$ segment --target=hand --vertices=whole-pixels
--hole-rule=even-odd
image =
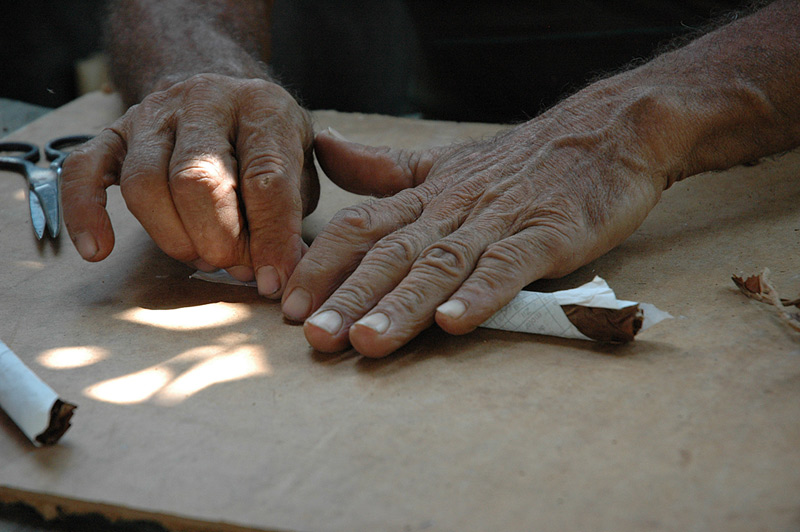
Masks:
[[[392,196],[342,210],[318,236],[290,279],[283,300],[283,313],[292,320],[305,321],[304,332],[314,349],[334,352],[352,346],[365,356],[380,357],[394,351],[434,322],[452,335],[472,331],[510,300],[525,285],[539,278],[563,276],[611,249],[638,228],[677,170],[667,171],[668,150],[659,133],[665,111],[652,96],[597,89],[592,93],[581,93],[537,119],[487,140],[416,152],[368,147],[345,141],[328,132],[317,135],[315,149],[322,168],[337,184],[353,192]]]
[[[315,208],[319,193],[312,153],[313,134],[308,115],[287,92],[274,83],[258,79],[242,79],[202,73],[147,97],[85,146],[73,152],[65,162],[62,175],[62,196],[65,224],[81,256],[88,261],[102,261],[114,247],[114,236],[106,209],[106,187],[118,183],[127,206],[157,244],[167,255],[205,270],[224,268],[241,280],[257,279],[260,293],[279,298],[285,283],[307,247],[300,238],[301,217]]]

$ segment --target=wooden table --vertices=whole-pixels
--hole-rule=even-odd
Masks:
[[[700,176],[675,185],[640,229],[620,247],[564,279],[536,284],[542,290],[572,287],[600,274],[622,298],[652,303],[676,316],[621,347],[486,330],[455,338],[433,328],[387,359],[368,361],[351,352],[325,356],[310,349],[299,327],[284,323],[278,305],[258,297],[254,289],[211,284],[187,278],[190,270],[162,255],[127,211],[116,189],[108,197],[118,245],[106,262],[84,264],[65,237],[56,245],[37,245],[32,235],[21,177],[0,173],[0,338],[65,398],[79,404],[72,428],[57,446],[35,450],[0,413],[0,502],[23,501],[46,514],[99,512],[113,519],[151,519],[177,530],[520,530],[556,531],[571,530],[787,530],[800,528],[800,335],[789,330],[768,306],[741,296],[729,276],[771,268],[776,286],[789,297],[800,293],[800,153],[792,152],[751,167]],[[315,114],[318,128],[331,125],[355,141],[416,147],[489,134],[498,127],[322,112]],[[116,97],[97,93],[83,97],[15,133],[13,137],[41,143],[57,135],[98,131],[121,111]],[[317,227],[349,198],[330,191],[311,225]]]

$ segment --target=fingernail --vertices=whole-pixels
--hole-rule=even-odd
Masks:
[[[437,307],[436,311],[456,320],[463,315],[466,310],[466,306],[462,301],[455,299],[446,302]]]
[[[356,325],[361,325],[369,328],[380,334],[382,334],[388,330],[390,323],[388,316],[379,312],[367,316],[356,322]]]
[[[280,277],[276,269],[271,265],[259,267],[257,274],[257,285],[259,293],[264,296],[268,297],[276,295],[281,290],[281,284]]]
[[[73,240],[78,251],[82,258],[88,260],[92,258],[97,254],[98,250],[97,244],[94,238],[90,233],[82,232],[75,236]]]
[[[191,263],[192,266],[201,271],[208,273],[214,272],[219,269],[215,267],[206,262],[202,259],[197,259]]]
[[[351,142],[336,130],[331,127],[328,127],[326,131],[329,134],[335,138],[342,141],[347,142]]]
[[[226,270],[231,276],[238,280],[242,282],[251,282],[254,278],[254,272],[252,268],[247,266],[234,266]]]
[[[286,317],[295,321],[302,321],[307,318],[311,311],[311,296],[305,289],[298,287],[293,290],[286,299],[282,307],[283,312]]]
[[[334,335],[340,330],[343,321],[341,316],[338,312],[331,310],[328,310],[315,314],[306,321],[324,330],[330,334]]]

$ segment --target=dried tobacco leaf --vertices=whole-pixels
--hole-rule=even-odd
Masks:
[[[793,329],[800,331],[800,313],[792,313],[785,307],[790,306],[796,306],[800,307],[800,298],[792,300],[782,299],[769,280],[769,269],[765,268],[760,274],[750,276],[745,279],[735,275],[731,278],[743,294],[751,298],[774,306],[777,310],[781,319]]]
[[[761,275],[752,275],[744,279],[741,277],[735,275],[731,277],[733,281],[742,292],[749,297],[760,301],[769,302],[764,298],[763,293],[764,289],[761,280]]]
[[[44,445],[51,445],[57,442],[63,435],[71,425],[70,421],[77,406],[58,399],[54,403],[51,410],[49,425],[45,431],[36,436],[36,440]]]
[[[632,341],[642,326],[643,320],[643,315],[638,305],[634,305],[620,309],[610,309],[584,306],[580,305],[562,305],[561,307],[572,324],[584,335],[594,340],[604,342],[622,343]]]

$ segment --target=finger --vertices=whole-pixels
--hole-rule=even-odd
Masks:
[[[120,188],[128,209],[138,220],[159,248],[173,258],[186,262],[194,261],[198,256],[178,214],[172,199],[168,179],[169,162],[174,148],[174,138],[168,127],[159,127],[152,124],[142,124],[142,118],[136,117],[137,122],[130,125],[137,133],[129,135],[128,152],[122,167],[120,178]]]
[[[562,250],[567,248],[560,243],[560,239],[554,239],[549,231],[540,227],[532,227],[488,246],[480,258],[472,274],[449,298],[436,309],[435,321],[442,329],[451,334],[464,334],[470,332],[487,320],[516,296],[523,287],[539,279],[550,276],[555,272],[559,275],[569,273],[570,268],[564,269],[565,262]]]
[[[378,304],[352,325],[349,331],[349,341],[362,354],[372,357],[382,357],[396,350],[432,324],[437,306],[446,300],[470,275],[483,251],[494,242],[501,239],[509,229],[501,217],[488,210],[472,217],[455,231],[444,237],[437,239],[422,252],[408,273]]]
[[[348,141],[332,129],[327,130],[316,135],[315,152],[321,167],[327,176],[340,187],[351,192],[364,195],[387,196],[392,195],[406,188],[412,187],[424,182],[441,150],[412,151],[392,149],[388,147],[371,147]]]
[[[342,209],[317,237],[289,280],[283,300],[282,309],[287,318],[297,321],[303,321],[329,297],[351,274],[374,245],[385,236],[402,228],[418,219],[429,199],[423,196],[418,189],[410,189],[392,197]],[[405,269],[398,258],[394,265]]]
[[[88,261],[100,261],[107,257],[114,246],[114,235],[109,216],[105,208],[107,200],[106,188],[118,182],[121,164],[126,152],[125,141],[114,126],[102,132],[86,144],[74,150],[64,161],[61,177],[61,193],[64,221],[71,238],[81,257]]]
[[[297,127],[286,121],[283,114],[275,113],[260,121],[252,120],[249,114],[240,123],[236,141],[236,149],[241,167],[240,172],[242,195],[250,237],[250,254],[260,294],[272,298],[279,298],[288,279],[306,249],[301,237],[301,222],[304,211],[315,207],[318,196],[318,185],[312,161],[307,161],[307,152],[310,156],[311,137],[305,126]]]
[[[466,211],[465,205],[447,209],[446,216],[441,207],[454,207],[451,201],[441,201],[437,196],[436,201],[430,201],[427,208],[417,221],[393,232],[376,243],[361,261],[357,268],[305,323],[305,334],[312,346],[324,352],[342,349],[351,344],[360,352],[368,356],[383,356],[398,348],[432,323],[436,306],[447,298],[470,273],[482,250],[490,243],[500,238],[506,229],[501,217],[490,214],[478,215],[470,223],[460,227],[462,216],[459,211]],[[416,193],[423,189],[412,189]]]
[[[415,223],[390,234],[375,244],[356,269],[305,323],[304,330],[307,339],[314,348],[324,352],[340,351],[350,345],[349,331],[351,326],[378,303],[388,293],[397,286],[410,271],[414,262],[430,241],[436,238],[433,234],[423,234]]]
[[[175,209],[198,256],[204,261],[218,268],[230,268],[238,266],[250,266],[248,239],[244,217],[240,209],[238,193],[238,171],[229,137],[232,125],[228,117],[232,114],[220,110],[203,99],[198,98],[193,105],[184,110],[176,129],[174,150],[170,159],[168,183]]]

